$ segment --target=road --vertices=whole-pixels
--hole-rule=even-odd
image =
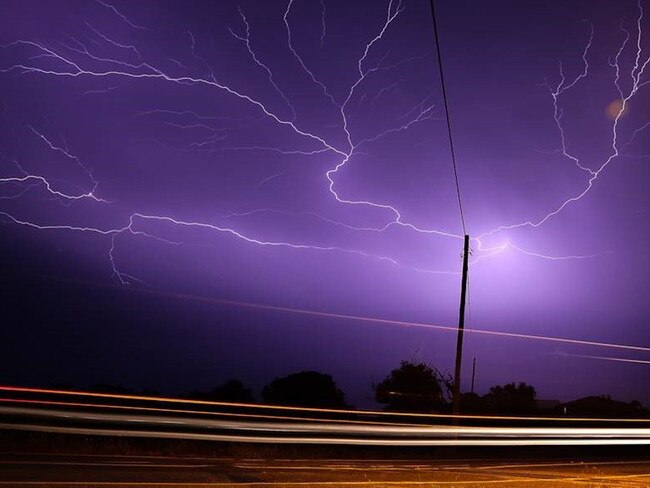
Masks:
[[[492,459],[472,460],[465,459],[449,460],[419,459],[398,460],[302,459],[270,459],[214,457],[175,457],[153,456],[36,454],[5,453],[0,455],[0,486],[41,488],[66,486],[77,487],[124,487],[135,486],[143,488],[167,487],[297,487],[420,487],[451,486],[528,487],[601,486],[650,487],[650,459],[606,460],[579,461],[566,459],[544,461],[520,460],[513,462]]]
[[[650,419],[556,418],[387,413],[224,403],[170,398],[0,387],[6,396],[0,399],[0,487],[189,487],[392,487],[479,486],[530,487],[599,486],[650,487]]]

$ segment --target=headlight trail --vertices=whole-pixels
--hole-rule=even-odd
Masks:
[[[256,404],[186,399],[160,396],[156,397],[148,396],[90,392],[7,386],[0,386],[0,391],[15,393],[40,394],[109,399],[133,401],[146,401],[154,403],[175,403],[179,405],[198,405],[220,407],[234,407],[261,410],[332,414],[343,414],[361,416],[430,419],[452,419],[456,418],[476,420],[515,421],[526,421],[571,422],[650,423],[650,419],[626,419],[571,417],[545,417],[523,416],[483,415],[462,415],[427,413],[415,413],[357,410],[319,408]]]
[[[206,410],[170,409],[172,408],[150,407],[88,403],[39,400],[18,399],[14,398],[0,398],[0,404],[4,403],[26,405],[34,405],[60,407],[72,407],[98,409],[110,409],[160,413],[228,417],[258,419],[321,422],[369,425],[392,425],[417,427],[422,424],[418,424],[399,422],[386,422],[363,420],[356,419],[352,420],[328,419],[302,416],[296,417],[281,415],[249,414],[234,412],[222,412]],[[256,404],[250,404],[249,407]]]
[[[572,427],[490,427],[429,425],[411,426],[389,425],[366,425],[333,423],[329,426],[327,421],[314,423],[302,421],[290,422],[276,422],[199,419],[186,416],[161,416],[74,411],[39,408],[5,407],[0,405],[0,414],[98,421],[112,421],[124,424],[130,423],[158,425],[170,425],[200,428],[261,432],[342,434],[402,436],[409,435],[417,437],[450,437],[454,436],[471,437],[575,437],[611,438],[616,437],[638,438],[650,440],[650,428]]]
[[[650,442],[650,428],[572,427],[490,427],[431,425],[412,426],[347,424],[322,422],[314,423],[302,421],[291,422],[249,421],[201,419],[185,416],[142,415],[76,411],[35,408],[8,407],[0,406],[0,415],[36,417],[40,418],[106,422],[113,422],[124,425],[148,425],[263,433],[302,434],[350,435],[377,436],[425,438],[465,437],[474,438],[577,438],[606,439],[616,438],[637,439]]]
[[[646,438],[555,438],[551,439],[541,438],[520,439],[515,438],[473,439],[427,439],[336,437],[325,437],[311,436],[289,437],[265,435],[238,435],[146,430],[132,429],[113,429],[88,427],[80,428],[18,423],[0,423],[0,429],[67,434],[94,435],[145,438],[198,440],[224,442],[234,442],[272,444],[310,444],[333,445],[382,446],[598,446],[617,446],[650,445],[650,439]]]

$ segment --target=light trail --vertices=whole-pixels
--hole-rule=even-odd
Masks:
[[[385,422],[362,420],[351,420],[327,419],[312,417],[294,417],[282,415],[248,414],[233,412],[221,412],[206,410],[194,410],[133,406],[104,404],[73,402],[50,401],[7,398],[0,398],[0,403],[66,407],[75,407],[97,409],[110,409],[134,411],[153,412],[171,414],[186,414],[242,418],[276,420],[303,421],[353,424],[372,425],[388,425],[411,426],[419,426],[420,424],[397,422]],[[254,403],[247,406],[254,406]]]
[[[236,407],[263,410],[291,411],[298,412],[337,414],[346,414],[399,418],[406,417],[427,419],[452,419],[456,418],[478,420],[488,420],[501,421],[505,420],[518,421],[583,422],[605,422],[650,423],[650,419],[623,419],[572,417],[541,417],[519,416],[485,415],[462,415],[427,413],[388,412],[384,411],[355,410],[301,407],[255,404],[232,402],[224,402],[167,397],[158,397],[77,391],[8,386],[0,386],[0,391],[19,393],[71,396],[136,401],[147,401],[157,403],[173,403],[191,405],[199,405],[221,407]]]
[[[409,426],[387,425],[366,425],[319,422],[273,422],[200,419],[184,416],[143,415],[74,411],[0,406],[0,414],[26,416],[55,419],[107,422],[113,422],[125,425],[140,425],[187,427],[230,431],[295,434],[349,435],[404,437],[435,439],[442,438],[510,438],[525,439],[550,438],[609,439],[613,438],[640,439],[650,442],[650,428],[632,427],[623,428],[601,427],[491,427],[432,425]]]
[[[210,303],[222,304],[232,306],[241,307],[312,316],[373,323],[406,327],[423,328],[457,333],[457,327],[415,322],[354,315],[278,306],[222,299],[157,290],[137,289],[138,293]],[[499,337],[560,343],[585,346],[626,350],[650,353],[650,347],[626,344],[612,343],[598,341],[528,334],[472,328],[466,328],[465,332],[471,334],[489,335]]]
[[[650,365],[650,360],[643,360],[628,358],[611,357],[576,354],[565,353],[560,355],[581,358],[610,361],[643,365]]]
[[[139,289],[138,292],[146,294],[177,298],[209,303],[215,303],[234,306],[321,317],[398,326],[432,329],[457,333],[458,327],[408,321],[396,320],[319,311],[237,301],[170,292]],[[578,345],[628,350],[650,353],[650,347],[634,345],[612,343],[597,341],[538,335],[470,328],[466,328],[465,333],[488,335],[503,337]]]
[[[89,488],[96,486],[132,486],[156,488],[160,486],[175,488],[202,487],[224,488],[243,487],[276,487],[280,488],[293,487],[302,487],[313,488],[334,486],[339,487],[376,487],[385,488],[389,487],[438,486],[458,486],[509,485],[518,483],[585,482],[585,477],[535,477],[509,476],[498,480],[464,481],[364,481],[312,481],[308,482],[292,481],[284,481],[280,482],[268,481],[244,482],[109,482],[80,482],[74,481],[68,482],[62,481],[58,482],[10,481],[0,481],[0,485],[21,486],[41,486],[45,488],[49,486],[82,486]],[[624,480],[645,479],[644,475],[629,475],[616,476],[588,477],[587,480]]]
[[[102,428],[82,428],[25,424],[0,423],[0,429],[68,434],[95,435],[146,438],[196,440],[229,442],[272,444],[337,445],[380,446],[598,446],[631,446],[650,445],[650,438],[585,438],[581,439],[567,438],[547,439],[543,438],[521,439],[441,439],[365,438],[347,437],[343,438],[325,437],[311,437],[253,436],[162,431],[130,430],[117,430]]]

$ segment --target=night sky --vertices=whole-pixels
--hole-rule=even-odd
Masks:
[[[404,359],[418,359],[452,372],[455,332],[402,322],[456,327],[458,316],[462,237],[429,4],[426,0],[162,1],[87,1],[5,0],[0,4],[0,261],[3,319],[0,328],[0,383],[30,385],[111,383],[172,393],[212,387],[234,376],[257,391],[276,376],[313,368],[333,375],[353,405],[373,407],[371,387]],[[650,4],[646,1],[437,0],[437,18],[462,200],[472,250],[467,328],[638,346],[634,349],[466,333],[463,389],[468,389],[472,357],[478,358],[477,392],[513,380],[534,384],[540,398],[570,399],[597,393],[650,404],[650,332],[648,328],[650,125]],[[344,319],[331,314],[376,318],[385,322]]]

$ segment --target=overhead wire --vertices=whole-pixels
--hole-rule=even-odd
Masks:
[[[455,186],[457,197],[462,228],[465,235],[467,235],[467,231],[464,214],[460,188],[458,172],[455,151],[453,141],[448,100],[446,91],[443,66],[440,47],[439,37],[436,19],[434,0],[429,0],[431,14],[432,18],[434,38],[435,44],[443,98],[444,103],[447,131],[454,176]]]

